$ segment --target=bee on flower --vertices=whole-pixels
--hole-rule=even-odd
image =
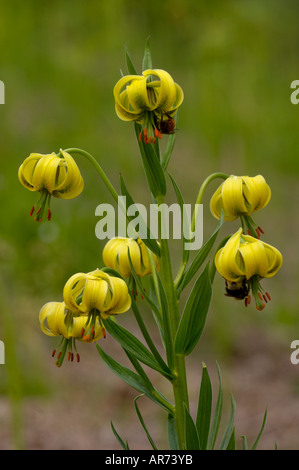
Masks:
[[[262,310],[267,302],[271,299],[269,293],[265,292],[260,284],[260,280],[264,278],[271,278],[277,273],[282,264],[282,255],[276,248],[254,237],[243,234],[243,230],[241,227],[215,255],[215,266],[220,275],[225,279],[226,287],[226,295],[234,297],[238,299],[245,299],[246,307],[250,302],[251,297],[250,292],[254,296],[257,310]]]
[[[25,160],[20,167],[18,173],[19,180],[23,186],[31,191],[40,193],[40,197],[38,201],[32,208],[30,212],[31,217],[35,211],[35,220],[41,223],[44,211],[47,205],[47,219],[51,220],[50,200],[52,196],[56,198],[67,199],[71,199],[80,195],[84,187],[84,181],[77,165],[71,155],[61,149],[59,154],[54,153],[48,154],[31,153]]]
[[[141,124],[142,128],[138,139],[146,143],[155,143],[157,138],[161,138],[163,133],[166,134],[173,133],[175,129],[175,124],[174,117],[184,98],[183,92],[180,86],[176,83],[168,72],[158,69],[150,69],[143,71],[142,75],[128,75],[121,78],[116,84],[114,88],[115,107],[117,116],[124,121],[133,121]]]
[[[264,208],[270,200],[271,196],[271,190],[262,175],[258,175],[254,177],[244,176],[237,176],[231,175],[221,184],[212,197],[210,203],[210,208],[214,217],[220,219],[222,210],[223,211],[225,220],[232,221],[240,217],[244,228],[247,226],[250,235],[260,237],[261,233],[264,233],[262,229],[256,226],[250,216],[255,212]]]

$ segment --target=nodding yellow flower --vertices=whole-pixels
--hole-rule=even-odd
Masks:
[[[128,252],[130,253],[130,258],[134,269],[137,275],[141,277],[151,274],[151,267],[146,247],[142,240],[139,238],[135,240],[131,238],[117,238],[117,237],[108,241],[104,248],[102,255],[104,264],[118,272],[124,278],[128,278],[133,275],[131,270]],[[156,256],[154,255],[157,268],[158,266],[158,261]]]
[[[267,302],[271,299],[269,294],[263,290],[259,283],[260,279],[273,277],[278,271],[282,264],[282,255],[276,248],[253,237],[242,233],[242,227],[234,235],[230,237],[225,246],[216,253],[215,260],[215,265],[217,270],[226,282],[226,295],[245,300],[246,307],[250,302],[250,290],[255,299],[257,309],[262,310]]]
[[[19,169],[18,174],[19,179],[23,186],[31,191],[40,192],[41,195],[38,203],[31,208],[30,215],[34,213],[36,206],[38,206],[35,218],[36,221],[41,221],[46,204],[48,205],[47,218],[51,220],[50,202],[51,196],[63,199],[71,199],[76,197],[83,191],[84,181],[77,165],[71,155],[61,149],[58,155],[54,153],[42,155],[44,154],[33,153],[23,162]]]
[[[123,279],[109,275],[101,270],[98,269],[89,273],[78,273],[72,276],[66,283],[64,287],[63,294],[64,301],[68,309],[75,315],[88,315],[92,317],[98,317],[100,321],[107,318],[111,315],[120,314],[128,311],[131,306],[131,299],[127,285]]]
[[[180,86],[176,84],[168,72],[158,69],[150,69],[145,71],[140,75],[128,75],[121,78],[114,87],[115,108],[118,116],[121,120],[128,121],[134,121],[142,125],[142,130],[139,137],[140,142],[143,139],[145,143],[153,143],[164,134],[174,133],[175,129],[175,122],[173,118],[178,108],[182,104],[184,96]]]
[[[271,197],[271,191],[263,176],[259,175],[254,177],[244,176],[237,176],[231,175],[221,184],[212,197],[210,203],[210,208],[213,215],[219,220],[221,215],[221,210],[223,210],[225,220],[231,221],[236,219],[239,217],[244,218],[248,229],[252,231],[251,235],[254,235],[253,225],[250,216],[253,212],[257,211],[265,207],[268,203]],[[259,226],[256,231],[259,238],[261,230]]]
[[[90,317],[86,316],[75,317],[66,307],[65,302],[49,302],[42,307],[39,315],[40,325],[43,332],[49,336],[62,336],[61,347],[56,363],[59,368],[62,364],[66,353],[68,350],[68,360],[72,362],[74,358],[73,347],[76,352],[75,340],[86,342],[94,342],[101,338],[104,334],[102,326],[98,319],[92,320]],[[77,362],[80,362],[80,357],[78,353],[76,353]],[[51,356],[54,357],[56,353],[56,349],[54,349]],[[88,333],[86,336],[85,332],[88,328]]]

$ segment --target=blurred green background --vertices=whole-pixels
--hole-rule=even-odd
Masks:
[[[115,449],[119,447],[110,429],[110,418],[133,448],[149,448],[131,403],[135,394],[112,375],[100,361],[94,346],[79,345],[82,358],[81,366],[66,364],[58,370],[50,356],[54,342],[40,332],[38,318],[39,309],[46,301],[61,300],[63,285],[70,275],[79,271],[86,272],[101,266],[101,251],[105,243],[95,237],[95,209],[98,204],[113,201],[89,163],[80,156],[76,158],[85,180],[84,194],[72,201],[52,200],[52,221],[37,225],[28,214],[37,198],[22,187],[17,178],[18,167],[31,152],[47,153],[69,147],[80,147],[90,152],[98,159],[118,190],[121,172],[136,202],[146,203],[150,200],[132,126],[119,120],[115,114],[112,90],[122,71],[126,74],[125,47],[140,72],[145,42],[149,35],[154,68],[167,69],[184,90],[185,100],[180,110],[176,146],[169,168],[184,194],[185,202],[194,204],[200,183],[211,173],[217,171],[240,175],[263,174],[272,189],[271,203],[254,218],[265,231],[265,240],[279,248],[284,255],[284,265],[277,276],[263,284],[273,296],[263,313],[225,297],[222,278],[216,277],[212,308],[201,343],[188,361],[191,401],[195,407],[202,361],[208,363],[217,388],[215,360],[222,366],[225,388],[234,394],[237,404],[237,435],[256,436],[265,410],[268,406],[268,420],[261,448],[299,448],[299,367],[290,363],[290,342],[299,337],[297,236],[299,227],[297,214],[299,159],[299,107],[290,103],[291,82],[299,78],[299,8],[297,0],[225,0],[154,0],[147,2],[136,0],[69,1],[1,0],[0,5],[0,78],[5,84],[5,105],[0,105],[0,191],[1,211],[0,234],[0,338],[6,345],[6,364],[0,366],[0,448],[46,449],[51,448]],[[144,400],[143,410],[158,443],[165,445],[164,419]],[[217,224],[209,212],[209,198],[218,185],[216,181],[207,192],[204,202],[205,240]],[[179,265],[180,245],[173,247],[173,270]],[[120,348],[106,338],[107,351],[118,354]],[[233,223],[221,230],[226,235],[239,227]],[[128,315],[123,321],[135,329],[134,320]],[[174,194],[169,186],[169,201],[174,202]]]

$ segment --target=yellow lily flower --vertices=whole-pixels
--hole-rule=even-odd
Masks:
[[[249,293],[251,289],[255,299],[257,308],[260,310],[265,307],[264,301],[266,302],[271,299],[268,293],[264,293],[258,281],[262,278],[269,278],[274,276],[278,271],[282,264],[282,255],[276,248],[253,237],[242,233],[242,228],[240,228],[215,255],[215,265],[217,270],[226,281],[227,295],[239,298],[245,298],[245,306],[250,302]]]
[[[36,205],[39,206],[34,220],[41,222],[46,203],[48,203],[47,219],[51,220],[50,201],[51,196],[63,199],[71,199],[76,197],[83,191],[84,185],[84,181],[77,165],[71,155],[64,151],[60,150],[61,157],[54,153],[48,154],[31,153],[25,160],[20,167],[18,173],[19,180],[23,186],[31,191],[36,191],[41,193],[38,203],[31,208],[30,215],[34,213]]]
[[[252,222],[249,216],[254,212],[264,208],[268,203],[271,197],[271,191],[263,176],[259,175],[255,176],[255,177],[243,176],[242,177],[231,175],[221,184],[212,197],[210,203],[210,208],[213,215],[218,219],[220,219],[222,210],[224,214],[224,219],[230,221],[237,219],[239,217],[247,219],[249,228],[253,231],[250,222]],[[256,231],[259,238],[261,230],[259,226]]]
[[[142,240],[139,238],[135,240],[131,238],[117,238],[117,237],[108,241],[104,248],[102,255],[104,263],[106,266],[111,268],[118,272],[124,278],[128,278],[132,276],[128,253],[129,251],[132,264],[137,275],[141,277],[151,274],[151,267],[146,247]],[[157,267],[158,267],[158,261],[156,256],[154,255]]]
[[[47,336],[62,336],[62,345],[56,363],[57,366],[61,366],[67,350],[69,351],[67,359],[73,361],[74,356],[73,351],[73,346],[76,351],[75,340],[86,342],[93,342],[103,337],[104,333],[102,326],[99,320],[97,318],[93,323],[91,317],[85,316],[75,317],[66,307],[65,302],[49,302],[42,307],[40,311],[39,317],[41,329]],[[80,361],[80,357],[78,353],[76,355],[78,363]],[[89,334],[85,335],[86,328],[89,328]],[[55,348],[52,354],[53,358],[56,353]]]
[[[89,273],[78,273],[72,276],[67,282],[64,287],[63,294],[64,301],[68,309],[76,316],[83,315],[89,315],[98,317],[101,319],[106,319],[111,315],[125,313],[131,306],[131,299],[127,285],[123,279],[109,275],[101,270],[98,269]]]
[[[173,118],[178,108],[182,104],[184,97],[183,92],[180,86],[174,82],[169,73],[160,69],[147,69],[141,75],[128,75],[123,77],[118,81],[113,90],[115,101],[115,107],[117,116],[122,120],[127,121],[134,121],[142,125],[142,130],[138,139],[142,140],[146,143],[155,143],[156,137],[161,138],[162,134],[168,134],[174,132],[175,123]]]

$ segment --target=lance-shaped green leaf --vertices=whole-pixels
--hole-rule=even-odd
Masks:
[[[264,414],[263,423],[262,421],[262,426],[256,440],[253,445],[251,449],[252,450],[256,450],[257,446],[261,436],[264,430],[265,425],[267,417],[267,409],[266,409]]]
[[[235,432],[235,426],[232,431],[230,439],[227,445],[226,450],[236,450]]]
[[[160,256],[160,250],[159,246],[157,242],[153,237],[147,225],[140,215],[138,218],[139,222],[139,233],[144,243],[152,252],[158,256]],[[126,209],[131,206],[135,206],[134,201],[126,187],[123,177],[120,175],[121,194],[126,197],[126,205],[127,205]],[[128,215],[127,210],[126,213],[127,220],[130,221],[135,217]]]
[[[160,361],[160,365],[152,354],[133,334],[123,327],[115,322],[108,318],[108,319],[104,321],[104,325],[107,330],[112,337],[126,350],[132,353],[137,359],[151,368],[157,371],[168,378],[172,378],[172,373],[166,364]]]
[[[123,440],[117,432],[111,420],[111,426],[113,433],[121,446],[123,449],[124,450],[130,450],[129,447],[127,440],[125,443]]]
[[[208,450],[213,450],[216,440],[221,420],[222,411],[223,403],[223,396],[222,379],[220,369],[218,363],[216,363],[219,380],[219,387],[217,401],[214,412],[213,420],[212,422],[208,440],[207,447]]]
[[[181,279],[177,289],[178,295],[179,295],[192,279],[198,271],[206,259],[210,252],[212,248],[217,237],[219,231],[224,221],[223,211],[221,217],[219,224],[214,232],[208,240],[200,249],[190,265],[186,270]]]
[[[186,450],[200,450],[200,446],[199,439],[197,431],[196,426],[189,412],[185,405],[185,432]]]
[[[169,403],[167,403],[166,399],[160,398],[160,394],[153,386],[149,387],[139,375],[130,369],[125,366],[121,364],[106,353],[102,349],[97,343],[96,347],[103,361],[110,369],[113,373],[130,386],[139,392],[144,394],[154,402],[163,408],[169,413],[173,413],[173,406]]]
[[[203,364],[202,375],[200,390],[198,405],[196,421],[196,426],[199,438],[200,446],[202,450],[205,450],[207,447],[210,425],[212,404],[212,388],[210,378],[205,364]]]
[[[208,263],[205,269],[195,283],[186,303],[178,328],[175,339],[175,350],[176,354],[189,355],[196,345],[202,333],[204,328],[209,307],[212,296],[212,288],[209,275],[209,265]]]
[[[166,147],[165,152],[162,159],[162,167],[165,172],[166,170],[169,162],[174,148],[176,137],[176,133],[173,133],[168,136],[167,144]],[[177,112],[174,117],[174,119],[176,120],[176,124],[177,122],[178,110]]]
[[[146,42],[142,64],[142,71],[149,70],[147,69],[152,69],[152,61],[150,49],[149,42],[150,44],[150,38],[149,36]]]
[[[219,450],[226,450],[231,441],[232,435],[234,432],[234,420],[236,408],[236,405],[233,397],[231,394],[231,413],[229,421],[220,444]]]
[[[139,137],[141,130],[141,126],[135,122],[135,131],[140,151],[141,158],[148,183],[150,189],[152,194],[156,198],[160,196],[165,196],[166,192],[166,181],[163,169],[162,168],[159,157],[156,152],[154,146],[150,144],[145,144],[143,140],[139,141]]]
[[[127,46],[125,49],[125,55],[126,61],[128,72],[131,75],[138,75],[138,74],[134,66],[128,51]]]
[[[149,441],[151,445],[154,450],[158,450],[147,428],[145,424],[144,420],[142,416],[139,408],[137,404],[137,400],[144,395],[138,395],[134,400],[135,409],[140,422],[144,430]]]
[[[179,450],[179,446],[178,441],[176,429],[175,419],[174,419],[173,415],[169,414],[168,417],[167,427],[168,431],[168,438],[169,446],[170,450]]]

